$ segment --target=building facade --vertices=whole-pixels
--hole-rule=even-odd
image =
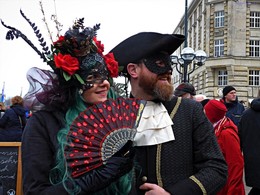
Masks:
[[[208,57],[203,66],[196,66],[195,70],[190,75],[189,80],[194,86],[198,94],[203,94],[210,98],[222,99],[222,89],[227,85],[233,85],[237,90],[238,99],[244,101],[247,105],[253,98],[257,97],[260,87],[260,0],[193,0],[188,7],[187,12],[187,46],[197,50],[204,50]],[[173,33],[181,34],[185,34],[185,15],[181,20]],[[177,71],[174,71],[173,78],[175,86],[179,84],[181,78]],[[188,65],[188,71],[191,71],[193,64]],[[176,53],[177,56],[181,51],[182,47]]]

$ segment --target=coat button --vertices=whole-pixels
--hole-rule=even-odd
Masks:
[[[145,182],[147,181],[147,177],[145,176],[142,177],[142,182],[146,183]]]

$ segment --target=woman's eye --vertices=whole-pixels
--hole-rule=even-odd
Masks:
[[[94,80],[101,80],[102,78],[102,76],[100,75],[94,75],[93,78],[94,76]]]
[[[89,75],[86,80],[88,82],[92,82],[93,83],[97,82],[97,83],[103,80],[104,80],[103,76],[99,74],[95,74],[93,75]]]
[[[87,82],[92,81],[95,79],[93,75],[89,75],[86,79],[86,81],[89,81]]]

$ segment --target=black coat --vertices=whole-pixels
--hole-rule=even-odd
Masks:
[[[51,194],[63,195],[68,194],[62,185],[63,184],[56,185],[52,185],[49,180],[49,175],[50,171],[55,165],[56,152],[58,149],[57,135],[58,131],[62,128],[64,124],[62,120],[64,117],[61,113],[57,112],[39,111],[40,112],[33,113],[31,117],[29,118],[25,129],[23,134],[22,141],[22,151],[23,189],[24,195],[53,195]]]
[[[177,112],[173,119],[173,129],[175,140],[161,144],[160,154],[161,158],[157,159],[158,153],[157,145],[149,146],[140,146],[136,148],[138,165],[140,166],[136,173],[137,180],[137,184],[136,188],[138,192],[133,192],[133,194],[144,194],[144,192],[138,190],[143,181],[144,175],[147,179],[147,182],[158,184],[158,178],[162,179],[163,188],[172,194],[177,195],[197,195],[202,194],[202,190],[205,190],[209,194],[214,194],[224,186],[227,176],[227,166],[219,147],[214,133],[212,125],[208,120],[203,112],[202,106],[196,101],[184,98],[181,103]],[[172,101],[164,103],[169,113],[171,113],[176,102],[176,97]],[[158,170],[156,165],[159,163],[160,165]],[[160,177],[158,177],[158,171],[160,172]]]
[[[22,131],[26,124],[26,116],[25,114],[26,112],[24,107],[20,105],[14,105],[10,107],[12,108],[6,110],[4,115],[0,119],[0,128],[2,128],[2,130],[0,132],[0,141],[21,141],[21,139]]]
[[[67,195],[68,193],[65,189],[62,183],[55,185],[51,184],[50,179],[50,174],[51,170],[55,167],[56,163],[56,154],[59,149],[59,144],[57,139],[57,135],[61,128],[63,128],[65,123],[64,114],[58,111],[43,111],[43,110],[32,114],[28,121],[22,137],[22,163],[23,195]],[[100,182],[95,183],[98,185],[93,185],[94,179],[103,181],[107,171],[103,171],[103,174],[99,174],[95,176],[84,179],[77,182],[78,185],[82,186],[92,185],[93,189],[95,187],[105,185]],[[112,163],[112,170],[115,170],[116,164],[118,163]],[[86,195],[90,193],[86,193],[82,190],[79,195]]]
[[[6,110],[0,110],[0,118],[4,115],[5,111]]]
[[[243,152],[244,156],[245,172],[245,177],[246,185],[252,187],[260,188],[260,98],[256,99],[254,99],[251,103],[251,108],[247,109],[243,114],[238,126],[239,134],[241,141],[241,145]]]

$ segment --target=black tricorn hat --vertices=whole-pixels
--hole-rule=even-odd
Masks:
[[[161,52],[165,52],[169,54],[170,55],[184,42],[185,38],[185,36],[178,34],[162,34],[154,32],[143,32],[136,34],[126,39],[120,43],[109,52],[113,53],[115,58],[118,62],[120,67],[124,67],[122,71],[122,73],[123,73],[127,74],[126,65],[130,63],[135,63],[142,59],[143,59],[157,53]]]

